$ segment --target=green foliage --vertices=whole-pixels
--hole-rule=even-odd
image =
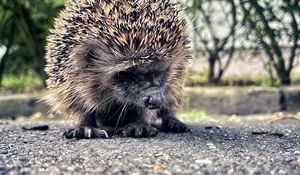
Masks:
[[[237,6],[234,0],[215,1],[203,0],[194,0],[192,1],[186,1],[187,8],[186,12],[192,21],[192,24],[194,28],[195,37],[193,37],[196,49],[204,50],[208,61],[209,66],[208,68],[207,81],[211,84],[219,84],[224,73],[230,64],[235,51],[236,32],[238,24],[237,16],[237,12],[236,10]],[[223,32],[219,32],[220,27],[224,28]]]
[[[290,75],[295,63],[295,57],[299,51],[300,41],[300,1],[294,0],[280,0],[276,1],[266,0],[262,1],[246,0],[239,0],[243,15],[243,25],[249,30],[245,35],[254,47],[259,47],[264,51],[269,60],[269,63],[272,67],[280,81],[280,85],[291,85],[291,79]]]
[[[178,118],[180,118],[182,120],[187,120],[194,121],[199,119],[205,116],[206,115],[204,111],[202,111],[195,109],[190,110],[192,111],[186,111],[178,114]]]
[[[36,73],[32,71],[27,71],[29,72],[23,72],[22,74],[16,75],[4,75],[3,80],[2,86],[0,89],[1,91],[14,92],[12,93],[19,92],[17,93],[24,92],[32,92],[43,89],[43,81]]]
[[[242,76],[238,76],[230,75],[232,76],[227,76],[223,78],[222,82],[220,82],[219,86],[253,86],[272,87],[276,87],[280,86],[280,81],[278,80],[274,82],[267,75],[257,76],[248,76],[244,75]],[[186,76],[186,78],[185,85],[189,87],[202,86],[212,85],[207,82],[207,73],[206,71],[200,72],[189,71]],[[293,74],[292,79],[292,84],[295,85],[299,85],[300,83],[300,77],[295,74]]]
[[[296,63],[295,58],[300,52],[300,1],[296,0],[277,0],[279,1],[267,0],[256,1],[254,0],[226,0],[222,1],[200,0],[180,0],[187,5],[186,11],[189,18],[194,20],[192,22],[194,29],[195,36],[193,36],[194,43],[196,48],[205,51],[209,65],[208,69],[207,80],[211,84],[218,83],[229,64],[236,47],[247,48],[255,48],[264,51],[265,55],[269,60],[267,70],[270,75],[271,79],[267,84],[277,85],[279,80],[279,85],[289,85],[291,82],[290,74]],[[229,55],[226,63],[224,58],[226,54]],[[226,28],[230,31],[226,35]],[[223,39],[219,34],[223,33]],[[223,32],[220,32],[220,28],[222,28]]]
[[[202,86],[206,84],[207,84],[208,80],[207,72],[206,71],[202,72],[195,72],[190,70],[190,71],[187,72],[185,80],[185,85],[190,87],[197,86]]]
[[[41,77],[44,77],[43,69],[44,63],[44,49],[46,41],[46,37],[49,29],[52,24],[53,18],[63,6],[63,0],[27,0],[23,1],[17,0],[0,0],[0,46],[6,46],[7,51],[1,61],[0,77],[3,73],[10,76],[14,75],[23,74],[24,72],[33,71]]]

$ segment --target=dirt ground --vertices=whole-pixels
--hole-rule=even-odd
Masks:
[[[15,121],[4,120],[0,121],[0,174],[97,174],[275,174],[299,174],[300,170],[300,121],[292,117],[283,117],[279,114],[265,115],[260,115],[244,117],[234,116],[224,116],[204,117],[196,121],[186,121],[192,131],[182,134],[159,133],[155,138],[127,138],[115,136],[111,139],[69,140],[62,137],[62,132],[69,127],[67,123],[60,121],[51,121],[31,122],[19,120]],[[22,126],[37,126],[41,124],[49,125],[49,129],[45,131],[23,131]]]

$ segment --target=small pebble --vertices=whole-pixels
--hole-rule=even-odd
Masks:
[[[296,155],[300,155],[300,151],[295,151],[294,154]]]
[[[154,166],[153,170],[157,172],[165,170],[164,169],[164,167],[160,164],[158,164]]]
[[[201,159],[194,161],[198,164],[203,165],[208,164],[212,164],[212,161],[207,159]]]

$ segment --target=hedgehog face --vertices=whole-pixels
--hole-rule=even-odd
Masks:
[[[145,64],[133,67],[119,72],[114,75],[113,80],[119,91],[120,96],[121,100],[133,102],[136,106],[145,107],[149,109],[158,109],[162,107],[164,100],[165,88],[167,80],[169,70],[170,66],[168,63],[157,63],[153,64]]]

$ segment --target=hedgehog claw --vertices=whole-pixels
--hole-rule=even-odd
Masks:
[[[77,139],[82,139],[99,138],[111,138],[113,134],[110,131],[101,129],[102,128],[88,127],[82,127],[78,128],[73,128],[66,131],[64,133],[65,138],[70,139],[76,138]]]
[[[126,137],[133,137],[140,138],[153,137],[157,135],[158,131],[157,129],[151,126],[139,124],[134,123],[123,127],[118,130],[117,133],[122,135]]]
[[[191,130],[183,123],[177,119],[175,118],[165,118],[167,119],[163,119],[162,124],[157,126],[158,125],[154,125],[154,127],[155,127],[161,131],[164,132],[181,133],[186,132],[190,132]]]

